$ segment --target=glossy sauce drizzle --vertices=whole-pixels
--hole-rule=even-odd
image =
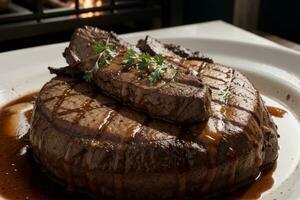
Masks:
[[[0,199],[15,200],[60,200],[71,199],[73,200],[86,199],[86,196],[79,194],[74,195],[69,193],[62,187],[50,180],[47,175],[34,161],[31,155],[29,144],[29,139],[28,135],[29,129],[29,122],[31,117],[34,97],[36,96],[36,92],[17,99],[11,102],[0,109]]]
[[[28,138],[29,126],[29,122],[31,117],[34,97],[36,96],[36,93],[32,93],[11,102],[0,109],[0,199],[15,200],[21,199],[44,200],[61,200],[70,199],[74,200],[85,199],[93,199],[87,195],[79,193],[70,193],[65,188],[50,180],[48,176],[43,169],[35,163],[31,155]],[[229,195],[223,195],[218,199],[225,199],[229,200],[234,199],[258,199],[263,192],[271,188],[274,182],[272,176],[275,166],[270,171],[265,172],[251,185],[241,189]]]
[[[280,108],[269,106],[267,106],[267,109],[270,114],[275,117],[283,118],[284,114],[286,113],[286,111]]]

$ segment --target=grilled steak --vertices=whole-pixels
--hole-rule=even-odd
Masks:
[[[151,118],[147,115],[135,111],[102,94],[93,84],[76,79],[57,77],[44,85],[36,101],[32,122],[30,137],[31,146],[35,155],[50,172],[70,186],[88,191],[98,198],[135,199],[164,199],[190,197],[203,197],[214,194],[227,189],[232,189],[254,180],[263,168],[276,160],[278,148],[276,127],[267,112],[259,93],[246,77],[237,71],[228,67],[216,64],[193,60],[185,61],[187,66],[198,72],[201,71],[202,81],[212,89],[211,115],[207,121],[197,124],[182,126],[172,124]]]
[[[93,79],[97,86],[99,86],[104,93],[124,103],[137,110],[143,111],[147,113],[151,116],[157,118],[167,121],[190,124],[207,120],[210,114],[210,109],[211,93],[209,87],[203,84],[201,79],[175,63],[170,63],[165,60],[167,67],[162,75],[161,79],[154,83],[149,80],[148,75],[150,73],[135,67],[128,67],[121,63],[125,60],[126,52],[131,49],[138,55],[140,54],[139,50],[123,41],[114,34],[110,33],[91,27],[84,27],[76,30],[69,45],[64,54],[68,63],[72,66],[65,69],[68,70],[71,68],[80,70],[82,72],[92,69],[99,58],[93,47],[96,44],[109,42],[116,52],[116,56],[112,58],[111,62],[93,72]],[[53,73],[61,74],[62,70],[51,69]]]

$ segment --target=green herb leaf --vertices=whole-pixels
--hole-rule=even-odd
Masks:
[[[221,92],[217,95],[221,95],[223,100],[225,104],[228,104],[230,98],[230,94],[229,91],[225,90],[227,91],[219,91]]]
[[[100,54],[102,52],[106,49],[106,44],[105,44],[101,42],[98,43],[94,45],[94,49],[96,53],[96,54]]]
[[[144,53],[140,55],[139,60],[140,58],[140,64],[139,62],[138,66],[140,69],[144,69],[148,67],[152,62],[152,58],[150,54],[148,53]]]
[[[161,54],[158,54],[154,57],[156,64],[161,65],[162,65],[165,59]]]
[[[228,104],[230,96],[229,92],[226,92],[223,96],[224,103],[227,104]]]
[[[161,76],[160,72],[155,70],[154,72],[150,73],[149,78],[150,81],[153,82],[157,82],[161,77]]]
[[[88,82],[92,81],[93,75],[92,71],[85,71],[84,76],[83,74],[83,79],[87,82]]]
[[[105,53],[107,53],[107,55],[109,58],[110,59],[111,59],[116,56],[117,53],[113,50],[113,47],[109,46],[105,49]]]
[[[140,69],[147,69],[147,73],[149,73],[148,77],[151,82],[155,82],[161,79],[162,79],[162,75],[166,70],[168,66],[168,65],[164,63],[165,58],[161,55],[159,54],[153,57],[148,53],[142,53],[141,55],[137,56],[135,52],[132,50],[130,50],[125,53],[122,63],[123,64],[127,66],[130,66],[134,64]]]
[[[152,82],[156,82],[162,78],[162,73],[165,71],[160,68],[156,68],[158,69],[155,69],[155,71],[150,73],[148,78],[150,78],[148,79]]]
[[[99,66],[103,66],[109,64],[111,59],[117,55],[116,51],[115,51],[111,45],[108,45],[108,41],[106,44],[99,42],[94,46],[95,48],[96,53],[99,54],[99,57],[97,61],[98,67],[99,69]]]
[[[136,54],[133,50],[129,50],[124,54],[124,58],[127,59],[129,59],[136,58]]]
[[[130,66],[134,64],[136,59],[137,59],[137,57],[134,51],[132,50],[127,51],[124,55],[124,61],[123,59],[122,64],[127,65],[125,66]]]
[[[110,61],[104,57],[98,60],[98,65],[100,66],[104,66],[110,64]]]

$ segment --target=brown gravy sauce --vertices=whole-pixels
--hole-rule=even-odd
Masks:
[[[283,118],[284,114],[288,111],[283,110],[283,109],[271,106],[266,106],[268,111],[272,116],[280,118]]]
[[[37,93],[32,93],[19,98],[7,104],[0,109],[0,199],[3,198],[9,200],[29,199],[36,200],[59,200],[70,199],[74,200],[85,199],[93,199],[87,195],[79,193],[69,192],[63,187],[49,179],[48,174],[35,163],[29,148],[29,124],[32,113],[33,101]],[[240,189],[231,194],[223,195],[217,198],[230,200],[237,199],[256,199],[260,198],[261,194],[271,188],[274,182],[272,176],[273,172],[276,168],[275,164],[270,170],[264,171],[258,179],[252,184]]]

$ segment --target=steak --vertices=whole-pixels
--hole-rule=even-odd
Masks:
[[[108,42],[116,52],[116,56],[112,58],[111,62],[93,72],[93,80],[98,87],[107,95],[118,100],[135,109],[146,113],[153,117],[163,120],[178,123],[188,124],[200,122],[207,120],[210,114],[211,90],[203,83],[200,78],[195,76],[187,70],[177,63],[165,61],[166,68],[160,80],[154,83],[150,81],[148,77],[149,73],[138,68],[125,66],[121,63],[125,60],[126,51],[133,50],[138,56],[141,52],[136,48],[117,37],[116,34],[103,31],[99,29],[91,27],[86,27],[77,29],[74,34],[69,45],[64,54],[67,61],[71,66],[63,69],[51,69],[52,73],[62,74],[63,71],[74,70],[78,70],[84,72],[92,69],[99,58],[94,49],[93,46],[100,43],[103,44]]]
[[[273,163],[276,159],[278,154],[277,129],[266,109],[259,93],[246,77],[234,69],[221,65],[200,60],[186,60],[182,64],[197,72],[203,82],[211,88],[212,96],[210,107],[212,113],[207,120],[201,123],[182,125],[177,125],[152,118],[145,114],[134,110],[107,96],[93,84],[85,82],[80,79],[59,76],[46,83],[41,90],[36,101],[31,125],[30,140],[33,152],[42,165],[58,178],[73,188],[85,190],[99,198],[114,199],[166,199],[175,198],[179,199],[187,197],[196,198],[207,197],[223,191],[231,190],[254,180],[263,168]],[[179,57],[185,57],[177,52],[170,50]]]

